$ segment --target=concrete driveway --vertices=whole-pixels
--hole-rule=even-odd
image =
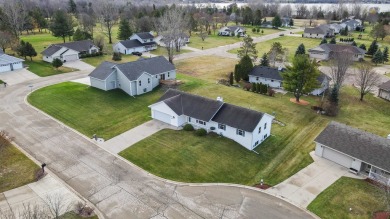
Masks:
[[[281,183],[265,191],[268,192],[267,193],[281,197],[282,197],[303,208],[306,208],[321,192],[327,188],[341,177],[346,176],[356,178],[363,178],[348,172],[348,169],[326,159],[315,156],[314,151],[309,154],[313,157],[314,162],[308,166],[292,176]]]
[[[112,153],[116,154],[125,149],[142,140],[163,129],[176,129],[176,127],[167,124],[156,120],[151,120],[130,130],[115,137],[109,140],[99,144],[101,147],[111,152]]]
[[[71,80],[71,82],[74,82],[84,84],[90,86],[91,86],[90,77],[82,77],[84,78],[74,79],[76,80]]]
[[[90,70],[95,69],[95,67],[80,60],[75,60],[77,61],[72,61],[66,62],[62,65],[69,68],[77,69],[81,71],[86,70]]]
[[[0,80],[6,81],[5,82],[9,85],[13,85],[25,82],[31,80],[39,78],[40,77],[31,72],[26,69],[20,69],[18,70],[1,73],[0,74]]]

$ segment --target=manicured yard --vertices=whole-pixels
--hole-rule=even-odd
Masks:
[[[150,51],[150,53],[155,55],[162,56],[167,56],[167,51],[164,47],[158,46],[158,48],[156,50]],[[193,51],[186,49],[181,49],[180,52],[174,54],[181,54],[191,52]]]
[[[296,50],[298,46],[302,43],[305,45],[306,52],[310,49],[315,47],[319,45],[321,41],[320,39],[305,38],[299,37],[286,36],[282,36],[274,39],[259,43],[257,43],[256,47],[258,51],[258,56],[261,57],[264,53],[268,53],[270,49],[273,42],[280,42],[283,48],[287,48],[288,50],[288,57],[290,61],[291,61],[294,56]],[[237,54],[238,49],[234,49],[229,51],[228,52],[235,54]]]
[[[5,82],[1,80],[0,79],[0,84],[3,84]]]
[[[384,191],[373,185],[365,181],[346,177],[342,177],[337,181],[321,193],[307,208],[323,219],[344,218],[372,218],[373,212],[386,210]],[[348,210],[352,207],[352,211]]]
[[[134,98],[119,90],[115,90],[107,92],[78,83],[67,82],[43,88],[34,92],[28,97],[28,101],[33,105],[89,137],[95,134],[107,140],[149,120],[150,120],[150,111],[148,106],[156,101],[160,97],[162,93],[158,90]]]
[[[32,72],[41,77],[51,76],[52,75],[66,73],[71,72],[76,70],[78,69],[73,69],[66,67],[63,66],[57,69],[52,66],[51,63],[46,62],[42,60],[35,60],[31,61],[27,60],[23,63],[29,67],[27,69]]]
[[[112,55],[101,55],[103,56],[90,57],[82,59],[82,61],[87,63],[91,65],[96,67],[97,66],[101,64],[102,62],[107,61],[117,63],[123,63],[128,62],[135,61],[139,59],[139,57],[134,55],[122,55],[122,60],[120,61],[113,61],[112,59]]]
[[[8,145],[4,150],[0,151],[0,193],[9,190],[16,188],[35,181],[35,174],[39,168],[38,166],[15,147],[12,145]]]

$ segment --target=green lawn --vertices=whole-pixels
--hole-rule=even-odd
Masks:
[[[29,103],[35,106],[89,137],[95,134],[107,140],[147,121],[150,120],[150,111],[148,106],[156,101],[162,94],[157,88],[157,90],[134,98],[125,93],[120,90],[104,91],[81,84],[69,82],[65,82],[40,89],[32,93],[28,98]]]
[[[3,84],[5,82],[1,80],[0,79],[0,84]]]
[[[46,62],[42,60],[37,60],[29,61],[31,60],[27,60],[23,63],[29,67],[27,69],[32,72],[41,77],[44,77],[59,74],[66,73],[74,71],[78,70],[77,69],[73,69],[66,67],[63,66],[57,69],[52,66],[51,63]]]
[[[283,36],[274,39],[259,43],[257,43],[256,48],[258,51],[258,56],[261,57],[264,53],[268,53],[271,48],[272,43],[275,42],[280,42],[283,48],[287,48],[288,50],[288,59],[291,61],[294,56],[296,49],[302,42],[305,46],[306,51],[319,45],[321,41],[321,39],[304,38],[301,37]],[[228,52],[235,54],[237,54],[238,49],[234,49],[229,51]]]
[[[342,177],[320,194],[307,208],[323,219],[344,218],[372,218],[373,212],[386,210],[386,206],[384,202],[384,191],[362,180],[345,177]],[[349,208],[353,208],[350,213]]]
[[[390,77],[390,73],[386,73],[385,76]]]
[[[35,173],[38,171],[39,167],[15,147],[11,145],[5,147],[5,149],[0,151],[0,193],[22,186],[35,181]]]
[[[135,61],[139,59],[139,57],[134,55],[122,55],[122,60],[120,61],[113,61],[112,59],[112,55],[103,55],[101,56],[91,57],[87,58],[83,58],[82,61],[87,63],[91,65],[96,67],[97,66],[101,64],[102,62],[107,61],[117,63],[123,63],[128,62]]]
[[[165,48],[160,46],[158,46],[158,48],[156,50],[150,51],[150,53],[155,55],[162,56],[167,56],[167,52]],[[181,54],[185,53],[192,52],[191,50],[183,49],[181,49],[180,52],[176,53],[177,54]]]

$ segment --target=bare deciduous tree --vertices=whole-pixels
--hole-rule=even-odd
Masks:
[[[93,34],[95,25],[96,25],[96,21],[94,17],[86,13],[81,13],[78,17],[80,25],[84,32],[85,31],[92,35],[92,39],[93,38]]]
[[[94,2],[94,12],[95,10],[97,16],[100,23],[100,27],[101,27],[103,33],[108,36],[109,40],[109,43],[112,44],[112,30],[113,26],[117,23],[119,16],[119,6],[109,1],[103,1],[102,0]]]
[[[11,46],[12,42],[14,41],[14,37],[9,32],[1,31],[0,32],[0,45],[1,49],[5,52],[5,49]]]
[[[380,81],[380,77],[369,63],[361,63],[357,69],[355,69],[355,80],[356,84],[359,89],[360,93],[360,100],[363,101],[364,96],[373,90],[374,87],[378,85]]]
[[[44,201],[52,217],[56,219],[59,219],[61,215],[71,210],[72,206],[72,202],[65,197],[60,194],[56,194],[47,195],[44,199]]]
[[[334,85],[337,89],[337,94],[344,82],[346,75],[347,71],[352,64],[353,62],[353,55],[352,53],[347,51],[342,51],[344,52],[332,52],[330,56],[330,63],[331,75]]]
[[[23,207],[21,211],[19,213],[19,218],[26,219],[49,219],[50,217],[50,216],[47,211],[43,206],[38,205],[34,205],[30,203],[23,203]]]
[[[25,23],[25,19],[27,15],[28,11],[25,7],[24,1],[20,0],[6,0],[3,5],[3,12],[5,16],[5,20],[13,35],[18,39],[20,34],[23,30],[24,25]]]

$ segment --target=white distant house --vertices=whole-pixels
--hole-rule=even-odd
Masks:
[[[100,49],[90,40],[83,40],[81,41],[77,41],[59,44],[52,44],[41,53],[44,61],[48,62],[52,62],[53,60],[57,58],[64,62],[70,61],[79,60],[79,55],[86,54],[93,54],[99,52]]]
[[[124,40],[117,43],[113,45],[113,51],[118,52],[124,54],[131,54],[134,52],[142,52],[140,53],[146,52],[157,49],[157,43],[156,43],[154,35],[150,32],[142,32],[140,33],[134,33],[128,40]]]
[[[240,144],[249,150],[252,150],[262,143],[267,138],[271,135],[271,129],[273,117],[271,115],[226,103],[224,103],[222,98],[215,100],[183,92],[176,90],[170,89],[155,103],[150,106],[152,118],[169,124],[176,127],[180,127],[189,124],[193,125],[195,129],[203,128],[209,132],[213,132],[233,140]]]
[[[384,184],[390,185],[390,140],[359,129],[348,126],[347,125],[332,121],[328,125],[317,137],[314,141],[316,145],[315,150],[315,154],[320,157],[327,159],[347,168],[349,168],[352,172],[368,176],[370,178]]]
[[[302,36],[308,38],[321,38],[319,39],[333,37],[334,35],[334,31],[330,26],[326,24],[323,24],[313,28],[305,28]]]
[[[265,84],[273,88],[282,89],[283,89],[283,82],[282,73],[286,70],[283,68],[275,68],[263,66],[255,66],[249,74],[249,82],[252,83],[260,83]],[[325,74],[321,72],[317,79],[319,86],[320,87],[315,89],[309,94],[314,95],[319,95],[321,94],[329,88],[329,84],[330,78]]]
[[[25,60],[18,58],[5,54],[4,54],[3,50],[0,49],[0,73],[5,72],[17,70],[23,68],[23,63]]]
[[[308,50],[310,58],[312,59],[323,60],[329,60],[332,56],[332,54],[340,52],[348,53],[352,55],[353,62],[354,61],[359,61],[364,58],[366,51],[362,49],[355,46],[350,45],[332,44],[322,44],[314,48]]]
[[[329,26],[332,30],[333,28],[334,34],[340,34],[340,32],[342,28],[343,27],[339,24],[335,23],[331,24],[329,24]]]
[[[218,35],[223,36],[238,36],[242,37],[245,36],[246,33],[245,28],[238,26],[224,26],[226,27],[222,27],[218,32]]]
[[[362,24],[361,20],[357,19],[345,19],[345,21],[344,19],[340,25],[344,30],[347,25],[348,31],[355,31],[357,27],[363,26],[362,25]]]
[[[106,91],[114,89],[120,89],[132,96],[143,94],[151,91],[160,84],[160,80],[174,80],[176,77],[176,73],[175,66],[169,62],[162,56],[150,58],[141,58],[137,61],[119,64],[105,61],[89,74],[91,86]]]
[[[186,46],[189,42],[190,44],[190,36],[184,33],[182,33],[178,40],[177,40],[180,46]],[[163,38],[160,34],[160,36],[157,36],[155,39],[156,42],[159,46],[166,47],[165,43],[163,42]],[[172,43],[172,45],[177,45],[174,43]]]
[[[378,91],[378,97],[382,98],[386,100],[390,101],[390,80],[380,85]]]

